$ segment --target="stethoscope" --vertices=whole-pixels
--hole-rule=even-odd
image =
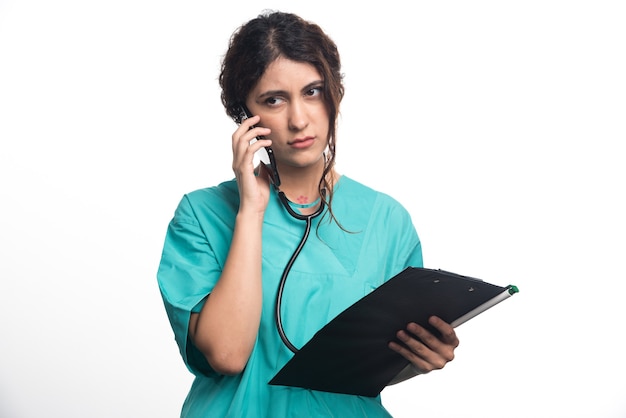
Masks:
[[[323,212],[325,207],[324,199],[321,197],[318,209],[313,213],[308,215],[304,215],[295,211],[291,206],[290,202],[282,191],[275,185],[280,200],[290,215],[296,219],[305,221],[306,227],[299,244],[296,248],[286,265],[280,280],[276,298],[275,311],[275,317],[277,329],[281,339],[286,346],[294,353],[299,351],[289,340],[284,330],[282,320],[281,309],[283,292],[288,275],[296,259],[300,253],[308,238],[312,224],[312,220]]]
[[[278,332],[283,342],[291,351],[295,353],[299,351],[289,340],[283,328],[281,311],[282,297],[287,277],[295,261],[307,240],[310,232],[313,219],[321,214],[325,208],[324,198],[320,198],[320,203],[318,208],[314,213],[307,215],[303,215],[295,211],[292,207],[284,192],[280,191],[279,187],[281,183],[274,154],[271,147],[263,147],[266,151],[267,156],[261,159],[263,164],[267,170],[269,176],[270,182],[278,193],[279,199],[290,215],[296,219],[306,221],[306,228],[299,244],[286,265],[279,284],[275,307],[275,319]],[[243,103],[240,108],[240,112],[235,119],[236,123],[241,123],[241,121],[248,118],[250,113]],[[252,125],[250,129],[255,128]]]

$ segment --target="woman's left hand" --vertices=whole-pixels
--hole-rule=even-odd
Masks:
[[[402,344],[395,342],[390,342],[389,347],[403,356],[411,363],[415,371],[421,374],[424,374],[437,369],[442,369],[446,364],[454,359],[454,350],[459,346],[459,341],[453,328],[447,323],[435,316],[429,317],[429,322],[435,329],[439,331],[440,336],[436,336],[429,331],[415,323],[409,323],[405,329],[397,332],[397,338]]]

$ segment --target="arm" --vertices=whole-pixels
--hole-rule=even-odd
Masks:
[[[233,167],[239,188],[240,202],[239,211],[236,218],[231,245],[221,276],[208,298],[200,313],[192,313],[189,324],[189,334],[192,342],[203,354],[213,369],[221,374],[237,374],[243,370],[247,362],[257,337],[262,307],[262,281],[261,277],[262,235],[263,219],[269,196],[269,186],[266,173],[262,172],[257,177],[254,172],[253,161],[254,152],[262,146],[270,146],[271,140],[260,140],[249,146],[249,141],[257,135],[267,135],[270,129],[258,128],[249,131],[249,126],[258,121],[257,117],[246,120],[233,135]]]

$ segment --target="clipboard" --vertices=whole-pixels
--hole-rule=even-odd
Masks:
[[[388,342],[396,339],[395,335],[398,330],[404,329],[409,322],[415,322],[436,333],[426,320],[434,315],[456,327],[513,295],[518,292],[518,287],[510,285],[502,287],[477,279],[441,270],[409,267],[342,312],[314,335],[284,366],[268,384],[290,386],[322,391],[375,397],[410,363],[397,353],[388,348]]]

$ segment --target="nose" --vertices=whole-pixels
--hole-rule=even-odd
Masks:
[[[293,131],[301,131],[308,126],[309,121],[308,118],[308,114],[306,104],[299,100],[295,100],[290,103],[288,119],[289,129]]]

